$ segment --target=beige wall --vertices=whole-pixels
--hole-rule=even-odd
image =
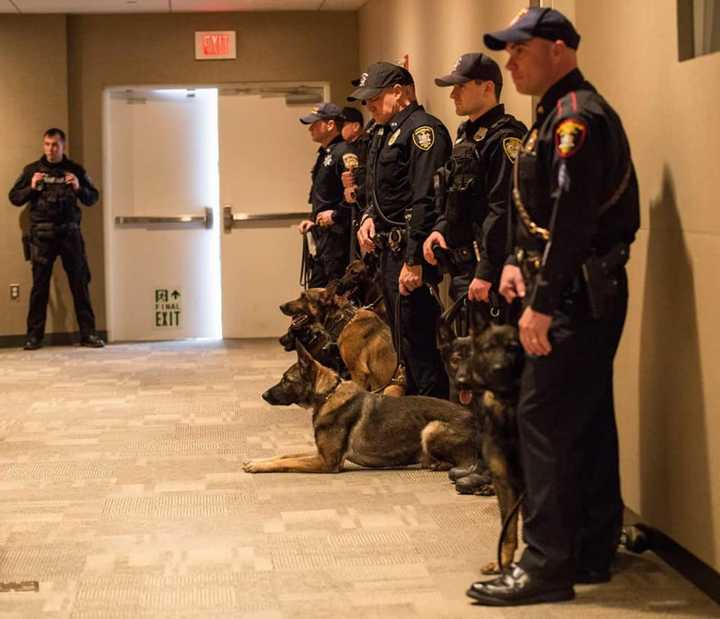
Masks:
[[[360,63],[363,68],[372,63],[381,60],[396,62],[405,54],[409,54],[409,68],[415,79],[418,98],[428,111],[442,119],[453,136],[460,120],[449,97],[451,88],[440,88],[434,85],[433,78],[447,74],[463,52],[483,52],[494,57],[503,68],[505,60],[503,54],[486,50],[482,41],[482,32],[505,27],[520,9],[528,5],[522,0],[442,0],[371,0],[359,12]],[[504,88],[501,97],[508,111],[529,125],[531,121],[531,106],[529,98],[518,95],[513,88],[509,73],[503,70]]]
[[[642,225],[630,264],[631,308],[616,367],[616,400],[621,439],[623,490],[627,505],[716,569],[720,569],[720,373],[720,331],[714,327],[713,316],[719,301],[716,270],[720,260],[720,211],[714,181],[720,168],[717,140],[720,135],[720,53],[678,63],[674,0],[649,3],[645,0],[557,0],[549,3],[573,15],[583,39],[579,55],[582,69],[621,114],[630,137],[640,181],[642,206]],[[453,130],[458,122],[445,90],[433,87],[431,78],[448,70],[462,51],[483,51],[482,32],[503,27],[526,2],[491,0],[447,0],[371,0],[358,15],[361,66],[380,59],[394,61],[408,52],[420,99]],[[517,95],[506,72],[505,99],[508,109],[527,123],[531,112],[529,99]]]
[[[0,336],[25,333],[25,320],[32,279],[30,265],[24,261],[21,246],[21,225],[26,226],[25,210],[12,207],[6,196],[24,166],[42,155],[42,133],[51,126],[66,127],[68,122],[65,18],[61,16],[36,16],[32,17],[0,16],[0,118],[2,122],[2,148],[0,152],[0,185],[3,207],[0,211]],[[50,300],[53,317],[48,323],[49,331],[62,331],[65,323],[69,318],[65,309],[72,306],[70,294],[64,277],[58,279],[56,270]],[[21,298],[17,301],[9,301],[9,283],[21,284]]]
[[[720,211],[715,183],[720,167],[718,140],[720,133],[720,57],[718,53],[679,63],[675,0],[661,0],[650,4],[644,0],[576,1],[576,23],[583,37],[579,57],[587,75],[621,114],[629,136],[640,181],[642,224],[631,260],[631,309],[617,366],[617,401],[621,435],[625,497],[630,507],[716,569],[720,567],[720,334],[713,321],[718,302],[717,268],[720,263]]]

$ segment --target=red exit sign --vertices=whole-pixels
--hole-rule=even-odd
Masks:
[[[236,59],[236,31],[200,31],[195,33],[195,59],[200,60],[227,59]]]

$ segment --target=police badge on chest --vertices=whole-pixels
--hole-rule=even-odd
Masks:
[[[328,153],[325,157],[323,161],[323,166],[327,167],[331,166],[333,162],[333,158],[331,153]]]

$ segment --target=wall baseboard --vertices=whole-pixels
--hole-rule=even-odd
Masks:
[[[654,553],[714,601],[720,605],[720,573],[697,557],[666,534],[661,531],[642,522],[642,518],[626,506],[624,520],[626,526],[632,525],[644,533],[647,537],[648,549]]]
[[[75,344],[79,342],[80,337],[77,332],[64,332],[60,333],[50,333],[45,335],[43,342],[43,346],[65,346]],[[20,335],[0,335],[0,348],[21,348],[26,340],[26,334]],[[103,340],[107,341],[107,331],[99,330],[96,332]]]

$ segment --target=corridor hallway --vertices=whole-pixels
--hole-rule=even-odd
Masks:
[[[312,444],[310,413],[294,407],[271,407],[261,400],[260,393],[275,382],[295,358],[272,340],[111,345],[102,351],[70,347],[0,351],[0,618],[33,618],[153,619],[166,617],[262,619],[531,617],[720,617],[720,608],[651,554],[619,556],[618,573],[608,585],[578,587],[575,602],[515,609],[474,608],[464,593],[470,582],[480,577],[479,567],[493,558],[498,530],[495,498],[457,496],[445,474],[416,470],[354,470],[336,475],[244,474],[240,465],[244,459],[307,450]],[[39,581],[39,591],[5,590],[22,581]]]

